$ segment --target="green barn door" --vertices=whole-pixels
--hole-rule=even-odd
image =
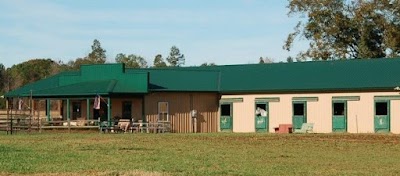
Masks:
[[[390,132],[390,105],[389,101],[375,101],[375,115],[374,120],[375,132]]]
[[[221,112],[220,119],[220,127],[221,131],[232,131],[233,123],[233,114],[232,116],[233,108],[233,104],[231,103],[225,103],[220,105]]]
[[[269,110],[268,106],[268,102],[256,102],[255,107],[255,131],[258,132],[268,132],[269,126],[268,110]]]
[[[299,129],[301,129],[301,127],[303,123],[307,123],[306,110],[306,102],[304,101],[301,101],[297,102],[293,102],[293,128],[294,130]]]
[[[332,119],[332,131],[335,132],[347,132],[347,102],[345,101],[333,101],[332,106],[333,110]]]

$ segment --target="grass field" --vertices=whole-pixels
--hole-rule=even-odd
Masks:
[[[233,134],[227,133],[205,134],[124,134],[72,133],[22,134],[10,135],[0,134],[0,175],[15,175],[24,174],[47,175],[400,175],[400,136],[396,135],[362,134],[355,135],[345,134],[309,134],[305,135],[295,134],[286,135],[266,134]]]

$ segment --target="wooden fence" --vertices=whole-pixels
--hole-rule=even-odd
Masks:
[[[41,132],[44,130],[60,129],[64,129],[70,131],[74,129],[99,129],[99,120],[62,120],[58,120],[46,121],[46,117],[42,117],[38,118],[36,117],[32,118],[31,116],[23,114],[9,114],[7,117],[7,114],[0,114],[0,131],[4,131],[8,134],[11,134],[22,131],[29,132]]]
[[[150,123],[134,122],[130,120],[123,119],[116,121],[109,121],[111,122],[104,121],[100,123],[100,119],[94,120],[61,120],[61,118],[50,118],[54,120],[48,121],[46,117],[32,118],[31,116],[23,114],[8,114],[8,116],[4,114],[0,114],[0,131],[4,131],[8,134],[11,134],[19,132],[41,132],[45,130],[54,130],[58,129],[67,130],[71,133],[71,130],[82,129],[96,129],[100,132],[111,132],[115,133],[122,132],[145,132],[150,133],[148,132],[160,133],[171,132],[170,122],[156,122]]]

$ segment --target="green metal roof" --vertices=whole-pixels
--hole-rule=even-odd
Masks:
[[[340,91],[393,90],[394,87],[400,86],[400,58],[394,59],[372,59],[354,60],[322,61],[287,63],[233,65],[202,67],[178,67],[158,69],[125,69],[123,64],[83,65],[80,71],[74,72],[64,72],[49,78],[32,83],[15,90],[7,93],[5,97],[28,96],[32,90],[33,96],[68,96],[72,95],[81,96],[97,93],[101,94],[124,93],[146,93],[149,91],[207,91],[225,93],[261,92],[266,93]]]
[[[371,59],[349,60],[327,61],[318,61],[287,63],[258,64],[236,65],[215,66],[203,67],[188,67],[179,69],[202,70],[217,70],[221,72],[220,93],[250,92],[305,92],[328,91],[346,91],[351,90],[355,91],[364,90],[393,90],[393,88],[400,85],[400,58],[394,58],[392,59]]]
[[[33,97],[51,97],[74,96],[89,96],[97,94],[129,93],[148,93],[148,73],[145,71],[138,71],[134,73],[126,73],[123,64],[100,64],[96,65],[82,65],[80,71],[72,72],[64,72],[46,79],[40,80],[4,94],[8,97],[29,96],[31,92]]]
[[[64,97],[71,96],[93,96],[98,94],[101,95],[107,95],[111,92],[113,92],[113,90],[118,81],[115,80],[106,80],[102,81],[94,81],[78,83],[69,85],[46,89],[34,91],[33,90],[32,94],[37,97],[55,97],[66,96]],[[29,94],[24,94],[24,96],[29,96]]]
[[[150,69],[127,69],[127,73],[133,73],[137,71],[141,71],[145,70],[149,72],[149,90],[152,91],[199,91],[204,92],[208,91],[217,92],[219,91],[219,71],[209,70],[205,71],[201,70],[194,70],[172,69],[167,68],[161,69],[154,69],[148,68]]]
[[[34,91],[44,89],[54,88],[59,86],[59,81],[60,77],[62,77],[66,75],[74,75],[78,73],[76,72],[63,72],[45,79],[39,80],[33,83],[31,83],[16,89],[8,92],[4,95],[7,97],[15,97],[29,95],[31,91]]]

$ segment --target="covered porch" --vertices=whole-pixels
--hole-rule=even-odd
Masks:
[[[132,73],[125,73],[125,69],[123,64],[111,64],[109,65],[83,65],[79,71],[74,71],[64,72],[42,80],[29,84],[4,94],[8,101],[7,114],[16,112],[17,105],[15,103],[22,99],[29,114],[27,119],[29,126],[36,126],[40,129],[51,128],[98,128],[103,124],[107,126],[112,126],[113,122],[123,117],[129,119],[133,119],[133,103],[124,106],[117,99],[123,98],[129,102],[138,102],[143,105],[144,95],[148,93],[148,73],[140,71]],[[144,111],[140,111],[140,115],[135,115],[138,120],[144,118]],[[94,106],[95,100],[98,96],[98,105]],[[8,114],[6,119],[12,119]],[[114,104],[118,107],[113,108]]]
[[[118,129],[116,127],[120,128],[119,122],[129,122],[129,128],[134,123],[142,122],[146,123],[144,107],[144,94],[117,94],[103,93],[97,94],[87,93],[86,95],[74,96],[61,95],[61,94],[46,97],[42,94],[32,95],[28,97],[11,97],[7,98],[7,109],[6,118],[1,120],[7,121],[9,131],[18,127],[18,131],[24,129],[30,131],[52,129],[97,129],[105,131]]]

